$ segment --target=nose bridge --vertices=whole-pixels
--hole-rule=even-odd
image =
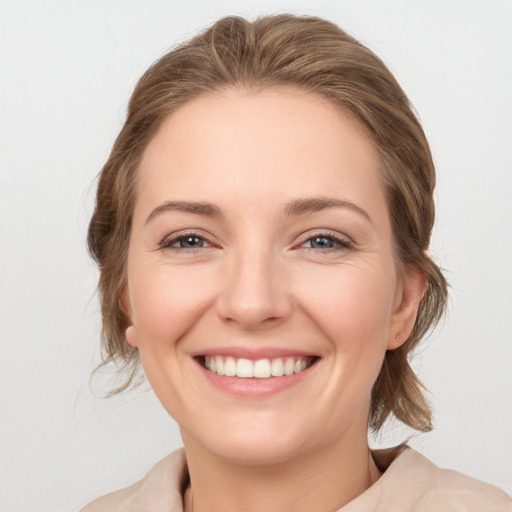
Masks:
[[[224,319],[236,322],[245,328],[252,329],[267,325],[279,323],[289,315],[290,309],[290,303],[284,277],[280,271],[279,258],[271,249],[262,247],[254,248],[249,250],[233,252],[229,261],[229,268],[224,283],[223,289],[219,299],[219,313]]]

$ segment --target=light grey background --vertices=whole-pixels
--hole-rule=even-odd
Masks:
[[[319,15],[335,21],[376,51],[396,74],[419,113],[432,146],[440,177],[437,192],[438,216],[432,251],[447,273],[452,286],[450,312],[443,326],[425,343],[415,365],[431,392],[436,414],[436,431],[410,441],[438,465],[451,467],[500,486],[512,493],[511,322],[512,314],[512,2],[508,0],[433,0],[417,2],[406,0],[226,0],[222,1],[116,0],[4,0],[0,2],[0,441],[0,511],[5,512],[54,512],[75,510],[96,496],[135,481],[159,458],[180,445],[179,432],[150,392],[140,391],[106,401],[92,396],[88,377],[98,358],[99,314],[94,290],[97,274],[87,255],[84,241],[93,198],[94,182],[121,125],[130,91],[145,68],[176,42],[184,40],[222,15],[239,14],[249,16],[280,11]],[[388,445],[409,433],[392,428],[373,444]]]

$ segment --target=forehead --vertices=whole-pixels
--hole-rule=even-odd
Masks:
[[[365,135],[359,123],[323,96],[296,88],[285,86],[255,90],[232,88],[202,95],[183,105],[166,118],[145,151],[139,178],[139,193],[151,196],[150,201],[159,201],[164,193],[179,196],[184,194],[200,196],[186,199],[207,199],[214,197],[246,194],[249,200],[259,193],[267,197],[284,196],[322,195],[333,192],[333,187],[342,195],[359,193],[374,188],[373,192],[383,192],[378,173],[380,161],[377,151]]]

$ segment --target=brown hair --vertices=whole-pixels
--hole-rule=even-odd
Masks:
[[[127,118],[99,178],[95,210],[90,223],[88,238],[89,249],[100,268],[99,289],[103,321],[102,340],[104,364],[115,361],[119,369],[127,372],[124,382],[113,393],[124,390],[132,383],[139,364],[138,353],[124,340],[128,319],[120,304],[120,295],[126,284],[126,265],[138,167],[145,149],[164,119],[185,102],[204,93],[226,87],[262,87],[276,85],[292,85],[323,95],[357,119],[379,151],[383,165],[382,172],[387,194],[395,241],[398,269],[414,268],[426,277],[427,284],[412,334],[398,349],[387,352],[382,368],[372,391],[370,427],[379,430],[390,414],[419,431],[431,430],[431,411],[423,395],[423,386],[409,365],[409,356],[418,343],[439,320],[444,312],[447,294],[447,284],[440,270],[427,254],[434,217],[433,191],[435,184],[435,171],[427,140],[406,96],[386,66],[367,48],[332,23],[315,17],[277,15],[258,18],[254,23],[238,17],[222,18],[205,31],[166,54],[150,67],[138,82],[129,103]]]

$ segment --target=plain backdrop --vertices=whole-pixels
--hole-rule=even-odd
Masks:
[[[99,357],[99,317],[95,286],[98,275],[85,250],[87,222],[92,210],[95,179],[123,122],[127,100],[139,75],[168,49],[224,15],[238,14],[253,18],[263,13],[290,12],[323,16],[339,24],[380,55],[396,75],[418,111],[430,141],[438,170],[437,215],[432,252],[451,282],[451,301],[447,318],[419,352],[414,364],[430,392],[436,415],[434,432],[413,437],[410,442],[440,466],[454,468],[512,491],[512,339],[510,325],[512,317],[512,2],[508,0],[426,0],[270,0],[176,1],[164,0],[1,0],[0,15],[0,512],[61,512],[75,510],[98,495],[134,482],[157,460],[181,444],[178,430],[147,386],[115,399],[103,400],[97,391],[108,384],[108,374],[95,380],[91,391],[89,376]],[[383,436],[371,442],[377,447],[399,442],[411,433],[390,424]]]

